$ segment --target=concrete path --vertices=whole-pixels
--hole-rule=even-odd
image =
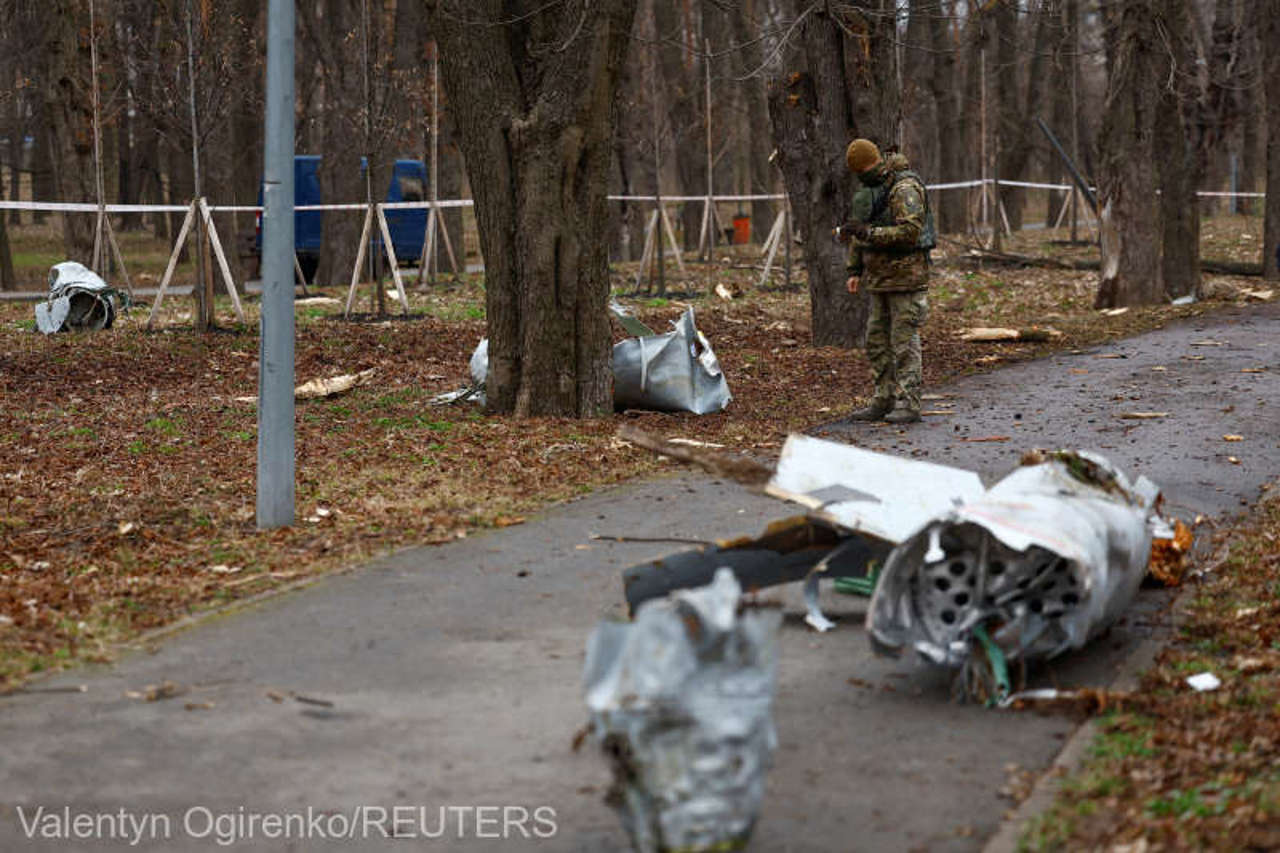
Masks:
[[[354,572],[213,620],[111,666],[68,673],[38,686],[87,685],[85,693],[38,693],[0,698],[0,850],[126,849],[175,850],[216,850],[221,840],[263,850],[385,849],[609,851],[627,849],[617,821],[601,801],[608,775],[591,748],[573,753],[570,742],[585,718],[579,687],[583,643],[598,619],[621,610],[620,568],[679,548],[670,544],[594,542],[591,533],[700,538],[759,532],[767,520],[791,514],[787,507],[704,477],[682,473],[589,496],[517,526],[439,547],[407,550]],[[861,628],[864,600],[828,595],[824,605],[840,627],[822,636],[803,628],[798,590],[787,587],[776,717],[780,745],[752,851],[976,850],[1012,805],[997,794],[1011,766],[1046,768],[1074,727],[1063,718],[989,711],[951,702],[947,677],[913,661],[873,658]],[[1023,364],[935,389],[955,410],[904,430],[874,425],[822,427],[830,437],[977,469],[989,480],[1007,472],[1030,446],[1099,448],[1129,473],[1144,473],[1163,486],[1175,512],[1221,518],[1239,512],[1280,469],[1280,305],[1235,310],[1087,352]],[[1122,624],[1087,650],[1033,673],[1036,684],[1105,685],[1142,639],[1161,629],[1163,593],[1146,593]],[[124,695],[167,680],[186,686],[185,695],[152,703]],[[1133,410],[1170,412],[1167,418],[1134,422],[1117,416]],[[383,840],[395,828],[420,840]],[[995,435],[1011,436],[1004,442],[964,441]]]

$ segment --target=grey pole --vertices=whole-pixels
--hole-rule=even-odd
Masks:
[[[294,63],[295,17],[294,0],[269,0],[265,118],[262,289],[259,368],[257,527],[263,529],[292,525],[295,519],[294,350]]]

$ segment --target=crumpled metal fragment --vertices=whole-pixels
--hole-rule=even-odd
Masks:
[[[687,411],[698,415],[722,411],[732,399],[726,380],[708,339],[695,328],[693,308],[689,308],[674,325],[674,331],[664,334],[630,338],[615,344],[612,354],[612,369],[614,377],[614,401],[616,407],[666,411]]]
[[[776,635],[782,616],[775,610],[738,611],[741,589],[731,569],[721,568],[710,585],[643,603],[632,623],[602,622],[589,639],[584,677],[590,729],[613,768],[614,782],[607,801],[617,809],[637,851],[725,851],[739,849],[749,838],[763,798],[765,775],[777,742],[771,716],[776,667]]]
[[[928,522],[893,550],[886,562],[867,614],[867,627],[874,646],[882,653],[897,653],[909,647],[934,664],[960,668],[971,658],[975,628],[984,627],[1009,660],[1051,657],[1082,646],[1111,625],[1130,604],[1146,572],[1154,528],[1165,524],[1155,511],[1158,488],[1143,476],[1132,484],[1104,457],[1084,451],[1060,451],[1038,456],[978,497],[966,500]]]
[[[67,330],[101,330],[111,327],[116,313],[116,293],[101,277],[78,262],[68,261],[51,266],[49,277],[49,295],[47,300],[35,306],[36,328],[45,335]]]

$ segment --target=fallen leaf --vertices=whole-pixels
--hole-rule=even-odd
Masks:
[[[1137,411],[1135,412],[1128,412],[1120,413],[1119,417],[1123,419],[1132,419],[1139,420],[1164,418],[1169,416],[1169,412],[1155,412]]]
[[[1211,339],[1206,339],[1204,340],[1191,342],[1190,345],[1200,347],[1219,347],[1224,345],[1223,342]]]
[[[1126,313],[1130,310],[1128,307],[1120,307],[1118,308],[1104,309],[1100,312],[1104,315],[1111,317],[1120,316]]]
[[[1186,559],[1194,543],[1194,537],[1189,527],[1180,520],[1174,520],[1174,534],[1172,538],[1153,538],[1148,566],[1148,574],[1166,587],[1174,587],[1181,584],[1186,566]]]
[[[972,437],[964,437],[960,439],[960,441],[973,443],[988,442],[1000,442],[1009,440],[1011,436],[1003,435],[990,435],[992,436]]]
[[[1226,460],[1233,464],[1237,465],[1241,464],[1241,460],[1234,456],[1228,456]]]
[[[1243,441],[1243,436],[1234,434],[1226,434],[1222,436],[1224,441],[1231,442],[1238,442]]]

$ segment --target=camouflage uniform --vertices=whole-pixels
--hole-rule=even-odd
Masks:
[[[870,292],[871,304],[866,350],[876,386],[872,407],[903,409],[919,415],[922,380],[920,329],[928,316],[927,291],[929,280],[928,252],[917,248],[925,221],[926,210],[925,187],[914,175],[899,179],[899,174],[910,168],[906,157],[894,152],[884,160],[883,181],[878,185],[861,187],[854,196],[853,209],[854,219],[865,220],[870,229],[865,238],[852,240],[847,272],[860,277],[860,284]],[[887,192],[887,200],[876,198]]]

